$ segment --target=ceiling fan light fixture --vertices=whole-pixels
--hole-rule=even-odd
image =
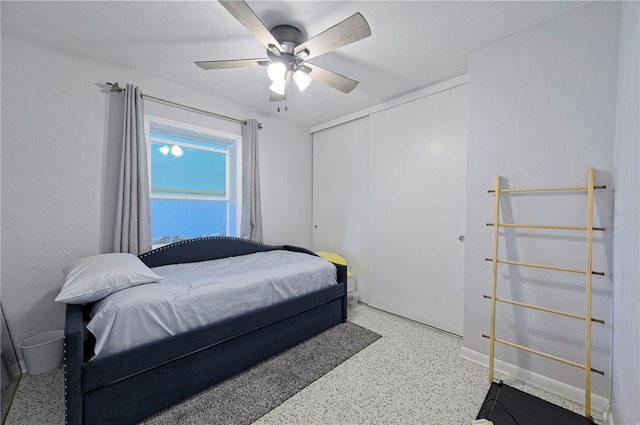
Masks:
[[[270,89],[275,93],[280,94],[278,95],[283,95],[285,94],[286,80],[282,79],[278,81],[275,81],[271,84]]]
[[[173,145],[170,150],[171,154],[175,157],[178,158],[182,156],[183,156],[184,152],[182,148],[179,148],[181,147],[177,145]]]
[[[299,70],[294,73],[293,78],[296,83],[296,84],[301,92],[305,90],[309,85],[311,81],[311,78],[301,70]]]
[[[286,67],[284,63],[278,62],[272,62],[267,69],[267,73],[270,79],[275,83],[280,81],[284,81],[286,73]]]

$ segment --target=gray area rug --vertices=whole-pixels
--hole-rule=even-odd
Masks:
[[[150,425],[188,424],[231,425],[250,424],[349,358],[382,336],[351,322],[346,322],[335,326],[310,339],[287,350],[176,405],[144,420],[139,424]]]

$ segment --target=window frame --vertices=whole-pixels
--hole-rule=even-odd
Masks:
[[[232,220],[230,213],[230,203],[235,202],[235,232],[236,236],[241,236],[242,196],[242,136],[240,135],[202,126],[145,114],[144,118],[145,140],[148,154],[147,159],[149,182],[149,199],[172,199],[195,200],[227,202],[226,235],[232,234],[230,224]],[[171,144],[186,147],[225,153],[226,157],[225,196],[192,195],[184,194],[179,195],[161,194],[153,194],[151,184],[152,179],[151,154],[151,141],[158,142],[151,137],[151,129],[154,124],[163,127],[168,127],[176,130],[176,134],[186,138],[186,133],[193,133],[205,136],[202,141],[206,143],[206,136],[218,139],[223,139],[230,142],[210,142],[220,145],[227,145],[227,151],[214,147],[171,141]],[[154,245],[155,248],[163,245]]]

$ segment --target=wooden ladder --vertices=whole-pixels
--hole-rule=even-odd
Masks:
[[[603,371],[591,368],[591,322],[604,324],[604,320],[596,319],[591,316],[591,305],[592,275],[604,276],[603,272],[592,271],[592,244],[594,231],[605,231],[604,227],[593,227],[594,189],[606,189],[606,186],[594,186],[594,168],[589,168],[587,186],[579,186],[512,189],[501,189],[500,184],[501,175],[496,175],[495,184],[495,189],[487,192],[495,194],[494,205],[494,222],[486,224],[493,227],[493,257],[484,260],[492,262],[492,283],[491,294],[483,297],[491,300],[490,334],[482,336],[489,339],[490,346],[489,353],[489,382],[493,382],[495,347],[496,342],[567,364],[584,369],[585,373],[585,416],[590,418],[591,402],[591,371],[603,375]],[[585,358],[584,363],[576,362],[501,339],[495,337],[495,316],[496,306],[498,302],[510,304],[515,306],[528,308],[578,319],[585,321]],[[539,268],[564,272],[577,273],[586,275],[585,290],[586,294],[585,311],[584,315],[567,312],[497,297],[497,274],[498,264]],[[579,269],[507,260],[498,258],[498,249],[499,231],[501,227],[586,231],[586,265],[584,269]],[[551,191],[586,191],[588,196],[587,205],[587,222],[585,226],[544,225],[536,224],[513,224],[500,222],[500,195],[505,193],[546,192]]]

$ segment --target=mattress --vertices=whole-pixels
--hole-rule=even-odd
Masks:
[[[215,260],[154,267],[153,271],[164,278],[160,281],[128,288],[110,295],[95,304],[87,328],[94,336],[96,340],[93,359],[119,352],[246,313],[315,291],[337,283],[335,265],[321,258],[303,253],[275,250]]]

